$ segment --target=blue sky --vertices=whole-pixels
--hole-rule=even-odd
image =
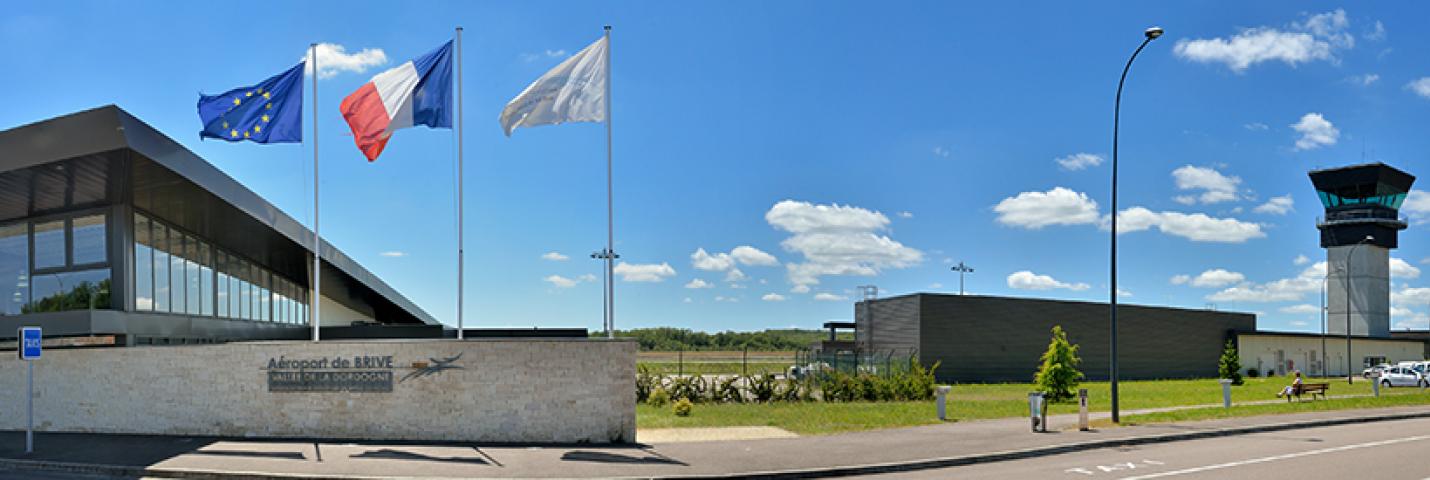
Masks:
[[[810,327],[851,316],[857,285],[876,284],[883,295],[958,289],[950,262],[974,266],[966,287],[972,293],[1106,301],[1108,288],[1107,253],[1112,103],[1117,76],[1148,25],[1167,29],[1137,60],[1124,95],[1119,208],[1126,211],[1119,243],[1123,302],[1257,312],[1261,329],[1317,331],[1320,250],[1314,223],[1320,209],[1305,173],[1314,168],[1381,160],[1415,174],[1430,171],[1430,137],[1422,133],[1430,112],[1430,34],[1418,26],[1430,9],[1419,4],[1294,2],[1080,5],[1057,2],[1003,4],[872,2],[434,2],[419,9],[362,8],[342,2],[250,2],[235,10],[184,4],[53,3],[10,6],[0,24],[5,100],[0,129],[114,102],[181,142],[302,222],[311,222],[311,144],[267,146],[198,141],[197,95],[254,83],[294,65],[312,42],[330,44],[321,63],[345,68],[323,72],[319,93],[323,234],[331,241],[441,320],[455,323],[455,137],[452,131],[418,128],[398,131],[377,163],[364,162],[338,112],[338,103],[373,75],[431,50],[465,26],[467,326],[600,326],[600,264],[587,256],[605,245],[604,126],[579,124],[523,129],[506,139],[496,120],[502,106],[530,82],[614,25],[612,50],[617,249],[627,263],[617,285],[617,327],[672,325],[706,330]],[[1393,325],[1427,327],[1430,203],[1423,180],[1403,210],[1412,223],[1396,252]]]

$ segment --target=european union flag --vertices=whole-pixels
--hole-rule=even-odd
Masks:
[[[302,120],[304,61],[292,68],[253,86],[237,88],[218,95],[200,95],[197,108],[204,127],[200,134],[202,138],[216,138],[234,142],[248,140],[258,143],[293,143],[302,141]]]

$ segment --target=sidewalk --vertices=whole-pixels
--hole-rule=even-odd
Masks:
[[[750,474],[876,465],[884,467],[854,469],[843,473],[944,466],[1031,457],[1133,443],[1239,433],[1247,429],[1277,430],[1295,424],[1361,421],[1413,417],[1430,417],[1430,406],[1321,412],[1188,423],[1122,427],[1090,432],[1077,432],[1075,415],[1050,418],[1053,433],[1032,433],[1026,418],[962,422],[929,426],[799,438],[622,446],[534,446],[360,442],[240,440],[215,438],[43,433],[36,435],[36,454],[23,455],[23,432],[0,432],[0,465],[15,468],[58,468],[120,476],[291,478],[420,477],[472,478],[737,476]]]

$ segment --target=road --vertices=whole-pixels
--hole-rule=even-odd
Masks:
[[[1430,480],[1430,418],[1266,433],[1071,453],[1033,459],[865,477],[879,480],[932,478],[949,479],[1035,479],[1050,480],[1107,479],[1140,480],[1163,479],[1177,480],[1241,478],[1260,480],[1300,479]]]

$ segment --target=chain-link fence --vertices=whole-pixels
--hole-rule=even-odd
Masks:
[[[809,373],[834,370],[853,375],[862,373],[883,376],[899,373],[909,372],[912,362],[917,361],[917,349],[893,349],[892,350],[827,352],[810,350],[795,352],[795,366]]]

